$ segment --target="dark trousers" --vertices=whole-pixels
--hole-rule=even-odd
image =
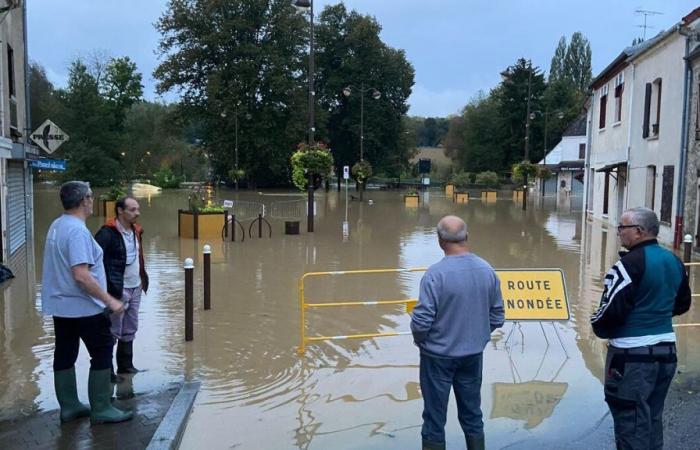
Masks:
[[[54,316],[55,347],[53,367],[55,371],[70,369],[75,363],[79,354],[80,339],[84,343],[91,357],[91,370],[109,369],[111,365],[113,344],[113,338],[110,331],[111,322],[108,316],[104,314],[98,314],[93,316],[76,318],[66,318]]]
[[[444,425],[445,426],[450,389],[454,388],[458,412],[458,418],[465,436],[479,436],[483,434],[483,427],[480,392],[482,381],[482,370],[483,354],[481,353],[460,358],[445,358],[420,354],[420,382],[422,394],[424,400],[423,423],[421,434],[424,441],[435,443],[445,443]]]
[[[662,415],[666,396],[676,369],[676,349],[674,344],[663,343],[657,345],[624,350],[609,345],[606,361],[604,393],[614,421],[615,438],[617,449],[632,449],[636,450],[663,449],[663,432]]]

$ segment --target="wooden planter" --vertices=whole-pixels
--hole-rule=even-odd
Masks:
[[[468,192],[458,192],[454,194],[454,202],[457,203],[468,203],[469,199],[469,195]]]
[[[419,196],[417,195],[404,195],[404,200],[405,206],[410,207],[418,207],[419,205]]]
[[[495,191],[482,191],[481,194],[481,199],[482,201],[493,202],[497,200],[497,192]]]
[[[454,184],[450,183],[447,183],[445,187],[445,194],[447,197],[451,197],[453,196],[455,191],[455,187]]]
[[[202,213],[182,210],[178,210],[178,233],[179,237],[195,239],[204,238],[221,238],[223,228],[228,216],[227,212]]]
[[[513,200],[516,201],[522,201],[523,197],[523,191],[521,190],[515,190],[517,191],[513,191]]]
[[[116,200],[109,200],[99,199],[97,204],[97,208],[94,210],[94,214],[98,216],[102,216],[106,219],[110,217],[115,217],[115,208]]]

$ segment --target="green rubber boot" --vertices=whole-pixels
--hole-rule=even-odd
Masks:
[[[57,399],[60,406],[60,418],[61,422],[68,422],[80,418],[90,416],[90,408],[80,402],[77,395],[75,368],[71,368],[54,372],[54,385]]]
[[[111,401],[111,396],[110,369],[104,369],[102,370],[91,370],[89,375],[88,388],[89,398],[91,407],[90,418],[92,424],[124,422],[133,418],[133,412],[129,411],[122,411],[112,406]]]
[[[469,435],[465,436],[466,440],[467,450],[485,450],[485,438],[484,433],[480,435]]]

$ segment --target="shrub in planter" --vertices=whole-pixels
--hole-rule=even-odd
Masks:
[[[531,180],[538,176],[539,170],[539,166],[528,161],[523,161],[513,165],[512,168],[513,178],[516,183],[521,186],[524,184],[525,175],[527,175],[528,179]]]
[[[116,201],[128,195],[126,191],[121,185],[114,185],[110,187],[109,191],[100,195],[98,199],[98,208],[94,212],[98,215],[103,216],[107,218],[115,215],[115,209]]]
[[[404,195],[404,202],[406,206],[417,207],[419,204],[419,197],[418,192],[414,189],[408,189]]]
[[[477,174],[475,178],[476,184],[481,184],[486,186],[490,188],[494,188],[498,186],[499,180],[498,173],[491,171],[485,171]]]
[[[309,174],[325,176],[332,170],[333,162],[333,158],[327,147],[322,143],[317,143],[312,146],[302,142],[291,157],[292,173],[292,182],[300,190],[306,190],[308,181]]]

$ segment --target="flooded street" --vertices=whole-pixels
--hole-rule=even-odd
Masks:
[[[284,222],[297,213],[304,198],[296,194],[221,191],[216,198],[236,200],[249,206],[239,215],[247,234],[244,242],[178,239],[177,209],[187,207],[187,191],[172,191],[140,200],[146,262],[151,286],[141,305],[140,326],[134,346],[134,365],[149,370],[134,377],[133,386],[136,393],[149,391],[174,380],[199,380],[202,384],[180,448],[303,449],[402,449],[419,447],[422,403],[418,380],[418,352],[410,336],[311,343],[302,358],[296,352],[300,340],[299,279],[306,272],[419,267],[427,266],[442,258],[434,227],[441,217],[454,212],[468,223],[470,248],[497,268],[561,268],[565,275],[572,319],[565,323],[508,323],[493,334],[484,356],[482,404],[488,448],[554,448],[573,443],[593,433],[608,413],[601,386],[606,344],[594,336],[587,320],[599,302],[604,271],[616,260],[619,246],[614,228],[582,220],[580,199],[568,199],[557,206],[555,197],[534,200],[526,213],[509,198],[485,204],[478,200],[458,205],[436,190],[424,195],[419,208],[407,208],[399,192],[368,191],[364,203],[350,202],[347,213],[349,235],[344,238],[345,192],[317,192],[316,233],[308,234],[302,219],[300,235],[284,235]],[[61,213],[56,188],[36,188],[35,197],[35,250],[26,252],[27,270],[0,290],[0,379],[0,419],[56,408],[52,377],[53,332],[51,320],[40,316],[40,274],[45,233],[51,221]],[[306,283],[307,302],[397,300],[417,297],[420,272],[412,273],[317,277]],[[317,308],[306,313],[308,335],[345,335],[409,330],[410,319],[403,305]],[[677,328],[680,373],[676,379],[700,376],[700,327]],[[184,258],[195,258],[195,309],[194,342],[184,343]],[[202,311],[202,245],[212,245],[212,311]],[[256,203],[263,203],[272,227],[272,237],[248,237],[248,228],[256,212]],[[452,396],[446,429],[448,448],[463,448],[464,442]],[[89,362],[83,347],[77,366],[78,386],[85,386]],[[700,309],[694,306],[678,323],[700,323]],[[94,233],[104,218],[92,217],[87,225]],[[691,287],[697,292],[697,276],[691,276]]]

